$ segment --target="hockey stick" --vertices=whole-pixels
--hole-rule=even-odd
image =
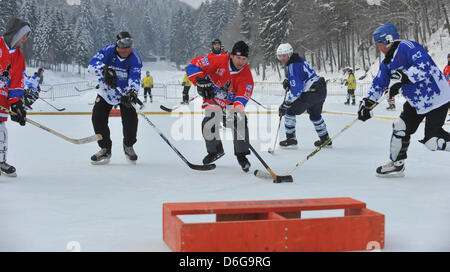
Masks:
[[[168,112],[172,112],[179,108],[183,106],[185,104],[181,104],[180,102],[180,104],[171,109],[166,107],[162,105],[161,104],[160,109],[162,109],[164,111]],[[200,97],[201,96],[196,96],[192,98],[189,101],[189,103]]]
[[[91,136],[85,138],[77,139],[70,138],[62,134],[42,125],[28,118],[26,118],[26,122],[27,122],[54,135],[74,144],[85,144],[101,140],[103,138],[101,134],[98,134]],[[0,106],[0,110],[4,111],[10,114],[11,115],[15,115],[17,114],[5,108]]]
[[[266,169],[270,174],[272,178],[274,183],[291,183],[293,182],[293,178],[291,175],[281,176],[278,175],[271,170],[271,169],[258,153],[248,141],[247,143],[249,147],[249,148],[252,152]],[[212,99],[211,99],[214,103],[222,112],[222,114],[225,114],[223,110],[214,98]],[[241,137],[242,138],[237,130],[233,125],[233,129],[236,134],[237,137]],[[226,91],[228,91],[226,86],[225,85]],[[255,173],[258,171],[260,170],[256,170]]]
[[[281,126],[282,117],[284,116],[280,116],[279,123],[276,136],[274,144],[273,149],[270,149],[269,147],[268,153],[272,155],[274,155],[275,150],[277,143],[278,139]],[[283,104],[286,99],[287,95],[288,90],[289,91],[288,89],[285,93],[284,99],[283,100]]]
[[[281,126],[282,118],[283,117],[282,115],[279,119],[279,123],[276,136],[274,144],[272,149],[270,148],[268,149],[268,153],[272,155],[274,155],[275,150],[277,143],[278,139]]]
[[[271,110],[270,109],[263,105],[259,102],[256,100],[252,98],[250,98],[253,102],[267,110]]]
[[[183,161],[190,168],[194,170],[203,171],[207,171],[212,170],[216,168],[216,164],[200,165],[196,165],[189,162],[181,153],[165,136],[158,128],[143,112],[143,110],[145,106],[141,100],[137,99],[137,104],[139,104],[139,109],[136,108],[137,106],[138,105],[134,104],[133,105],[137,111],[140,116],[142,116],[157,133],[173,150]],[[124,96],[124,92],[120,89],[119,90]]]
[[[56,110],[62,112],[60,111],[64,111],[67,109],[65,108],[60,108],[62,109],[57,108],[42,98],[40,97],[38,97],[38,98],[46,103],[52,107]]]
[[[333,141],[345,131],[347,130],[355,124],[360,119],[356,118],[351,122],[351,123],[347,125],[342,129],[334,136],[325,141],[322,145],[318,147],[304,159],[300,162],[296,164],[294,168],[290,170],[287,174],[290,175],[298,168],[315,155],[321,150],[329,144],[329,143]],[[371,111],[383,101],[387,96],[389,92],[387,91],[386,91],[380,100],[372,105],[369,109]],[[260,171],[256,172],[255,170],[255,175],[259,178],[265,179],[269,179],[272,177],[265,173]]]

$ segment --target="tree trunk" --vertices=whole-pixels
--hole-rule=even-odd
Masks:
[[[450,37],[450,25],[449,18],[447,14],[447,10],[446,10],[445,6],[441,0],[438,0],[438,2],[440,5],[442,9],[446,22],[446,24],[449,35]]]
[[[430,21],[428,15],[428,9],[426,1],[423,0],[422,2],[424,13],[425,25],[428,32],[428,35],[431,36],[432,32],[430,24]]]
[[[352,47],[352,68],[354,73],[356,72],[355,67],[356,66],[355,61],[355,31],[353,27],[352,29],[352,37],[351,41]]]
[[[261,68],[263,68],[262,79],[263,81],[266,80],[266,65],[267,64],[263,63],[263,67]]]
[[[336,38],[337,52],[337,62],[338,68],[336,69],[340,70],[341,69],[340,54],[341,49],[340,48],[340,43],[339,36],[338,34]]]

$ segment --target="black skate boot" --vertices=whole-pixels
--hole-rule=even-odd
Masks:
[[[320,140],[316,141],[314,144],[315,147],[320,147],[324,142],[328,140],[328,139],[324,141]],[[331,141],[323,148],[332,148],[332,141]]]
[[[343,104],[347,105],[350,105],[350,99],[346,99],[348,100]]]
[[[215,153],[208,153],[208,154],[203,160],[203,164],[206,165],[212,164],[212,163],[216,161],[220,158],[224,156],[225,154],[223,150],[220,151]]]
[[[389,106],[385,109],[387,110],[391,110],[392,111],[396,109],[396,108],[395,104],[389,104]]]
[[[102,149],[91,157],[91,164],[96,165],[104,165],[109,163],[110,161],[111,156],[112,156],[110,148],[102,148]]]
[[[286,149],[296,149],[298,147],[298,143],[296,139],[294,138],[290,138],[283,141],[282,140],[279,144],[281,148]]]
[[[123,146],[125,155],[126,155],[127,160],[131,162],[132,163],[136,163],[138,157],[135,152],[133,146],[129,147],[124,144]]]
[[[0,164],[0,168],[1,172],[2,173],[9,177],[17,177],[17,175],[15,167],[12,166],[5,162],[1,162]]]
[[[248,173],[250,169],[251,165],[249,161],[248,160],[245,155],[237,155],[237,159],[239,164],[244,172]]]
[[[405,167],[404,162],[405,164],[405,160],[401,160],[394,162],[390,162],[385,165],[378,167],[376,171],[378,177],[388,178],[393,177],[404,177],[404,173]]]
[[[354,98],[352,101],[352,105],[356,105],[356,100]]]

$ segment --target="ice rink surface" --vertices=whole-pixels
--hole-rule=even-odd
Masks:
[[[264,169],[255,156],[248,156],[253,168],[248,174],[242,172],[233,153],[233,143],[225,133],[224,147],[226,155],[217,162],[217,169],[209,172],[199,172],[189,169],[141,117],[138,132],[138,141],[134,148],[140,158],[135,166],[127,162],[122,149],[122,128],[120,118],[109,118],[113,144],[111,164],[104,166],[90,165],[90,156],[99,150],[96,143],[78,146],[69,143],[31,125],[23,127],[8,121],[9,139],[9,163],[17,167],[18,178],[0,177],[0,251],[68,251],[73,240],[84,251],[170,251],[162,239],[162,204],[168,202],[299,199],[305,198],[350,197],[366,202],[368,208],[386,215],[386,251],[450,251],[450,153],[429,151],[417,141],[423,138],[423,124],[412,138],[406,165],[406,177],[398,179],[380,179],[375,176],[375,168],[389,161],[389,144],[392,131],[392,118],[400,115],[400,110],[389,112],[385,110],[387,104],[383,103],[375,111],[375,116],[384,117],[357,123],[334,141],[332,149],[324,149],[293,173],[294,184],[277,184],[254,177],[251,173],[257,169]],[[248,108],[250,121],[251,143],[276,173],[283,175],[314,150],[313,143],[318,137],[307,115],[297,117],[298,150],[277,150],[273,156],[266,152],[273,142],[278,118],[276,114],[255,114],[256,110],[265,111],[251,103]],[[207,153],[204,143],[199,134],[202,115],[151,115],[149,117],[191,162],[199,164]],[[29,118],[73,138],[81,138],[94,134],[89,115],[46,116],[29,114]],[[341,113],[356,113],[358,106],[343,106],[343,97],[329,97],[324,108],[324,118],[332,136],[357,117]],[[91,111],[95,93],[88,93],[81,97],[53,100],[56,106],[66,107],[68,111]],[[146,111],[158,112],[160,103],[170,107],[177,104],[177,100],[163,101],[155,98],[155,102],[147,107]],[[48,106],[38,100],[34,112],[49,111]],[[184,107],[181,111],[199,111],[198,106]],[[194,221],[210,220],[210,218],[189,218]],[[320,216],[337,215],[331,211]],[[285,138],[283,128],[280,139]],[[280,102],[272,99],[274,105]]]

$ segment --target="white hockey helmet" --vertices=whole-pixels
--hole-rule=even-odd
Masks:
[[[291,45],[288,43],[283,43],[285,44],[280,44],[277,50],[277,56],[279,60],[280,58],[280,56],[283,55],[289,55],[289,57],[291,57],[293,53],[293,49]]]

